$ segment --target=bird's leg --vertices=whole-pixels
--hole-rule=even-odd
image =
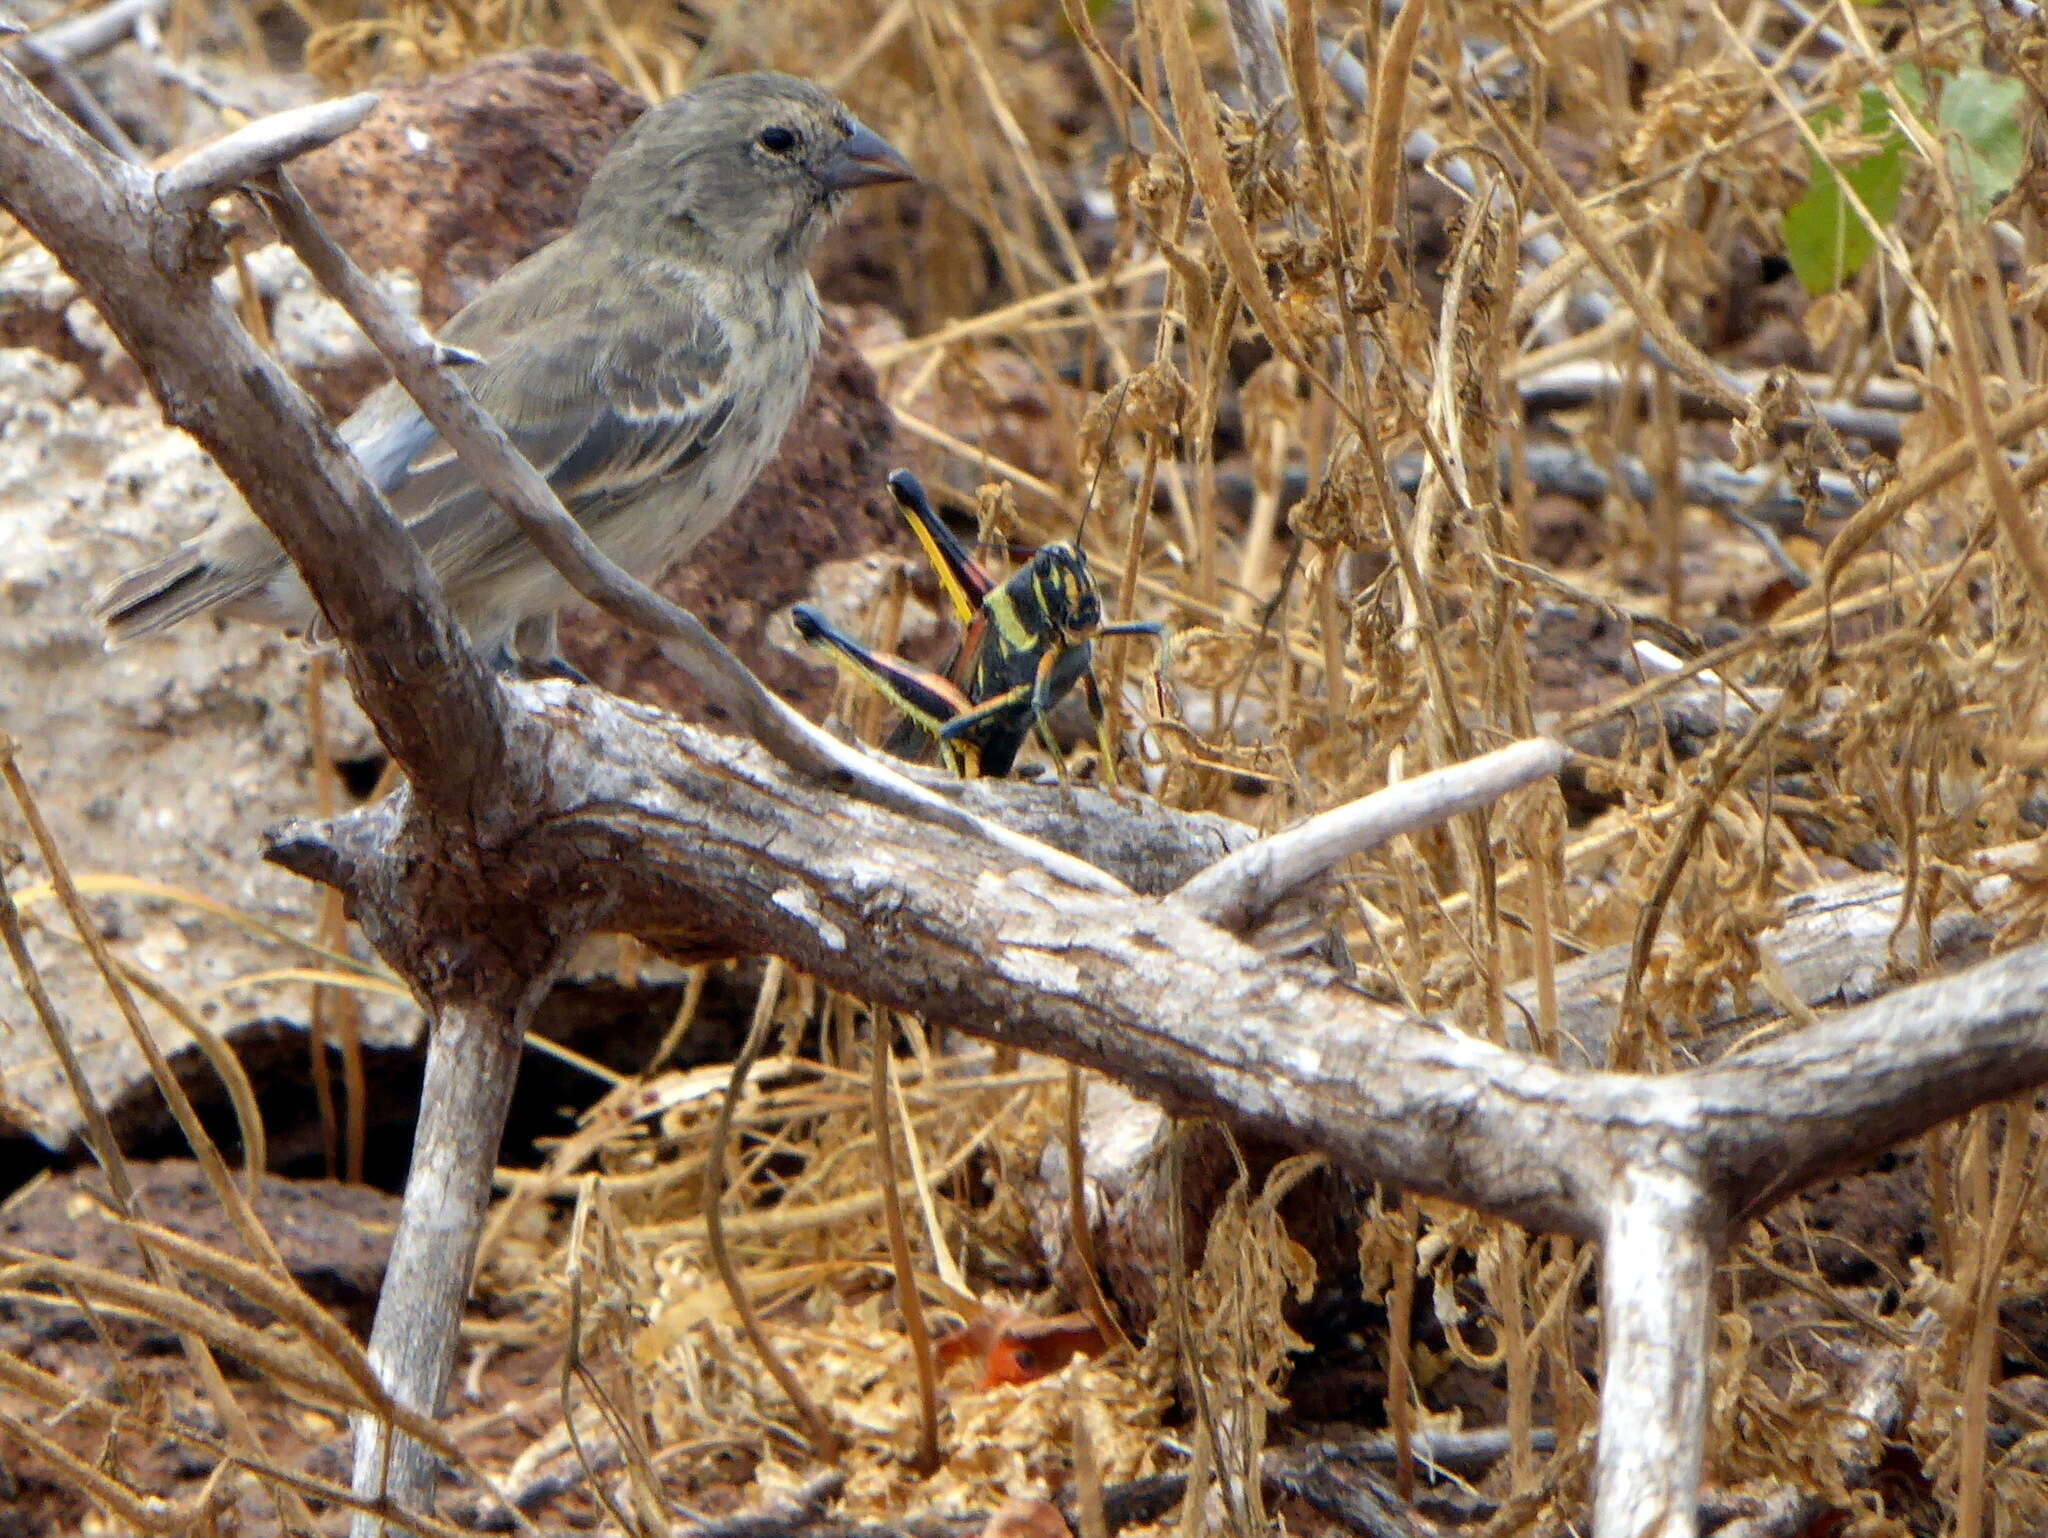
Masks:
[[[522,677],[529,679],[557,678],[580,684],[587,684],[591,681],[580,671],[566,661],[560,652],[557,614],[544,615],[521,620],[508,647],[514,670]]]

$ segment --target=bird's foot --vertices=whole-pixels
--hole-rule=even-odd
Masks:
[[[589,678],[558,654],[537,656],[521,655],[509,645],[498,648],[491,658],[492,669],[501,676],[529,681],[559,679],[582,685],[591,684]]]
[[[559,655],[544,657],[519,659],[520,676],[530,680],[559,679],[582,685],[588,685],[592,682],[585,674]]]

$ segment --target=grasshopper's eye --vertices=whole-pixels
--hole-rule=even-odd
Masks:
[[[760,132],[757,141],[762,148],[774,154],[781,155],[789,153],[797,144],[797,136],[794,131],[784,125],[771,125]]]

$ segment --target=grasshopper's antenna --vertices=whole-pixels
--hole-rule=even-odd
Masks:
[[[1116,404],[1105,433],[1099,457],[1087,491],[1072,542],[1075,548],[1085,552],[1083,542],[1086,526],[1103,471],[1114,450],[1114,437],[1126,404],[1132,381],[1127,377],[1117,388]]]

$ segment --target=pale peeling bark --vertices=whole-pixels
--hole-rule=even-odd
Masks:
[[[1859,1007],[1712,1068],[1658,1078],[1565,1069],[1375,1004],[1320,965],[1262,950],[1254,924],[1329,858],[1357,848],[1360,827],[1402,827],[1349,811],[1188,887],[1245,834],[1219,822],[1011,784],[942,791],[817,737],[748,678],[722,676],[750,699],[780,755],[563,683],[503,689],[475,659],[420,557],[301,395],[253,345],[206,279],[220,244],[202,209],[98,149],[0,61],[0,202],[57,253],[128,347],[172,419],[199,436],[290,552],[334,626],[360,700],[411,786],[381,807],[279,836],[271,858],[343,891],[365,932],[435,1017],[429,1088],[394,1268],[372,1337],[380,1372],[401,1405],[434,1412],[444,1388],[522,1021],[577,940],[595,927],[628,932],[680,958],[776,954],[831,986],[1097,1069],[1147,1094],[1328,1155],[1362,1175],[1605,1244],[1607,1341],[1596,1526],[1604,1538],[1696,1531],[1711,1267],[1725,1225],[1942,1120],[2048,1080],[2048,944]],[[685,643],[695,622],[587,563],[551,494],[514,512],[591,597]],[[429,1460],[397,1447],[385,1479],[381,1436],[367,1431],[356,1483],[415,1510],[432,1505]],[[484,430],[463,439],[485,483],[530,493],[532,473]],[[438,412],[467,410],[416,337],[393,346]],[[306,143],[304,117],[237,144],[250,170]],[[1433,791],[1410,799],[1452,809],[1473,803]]]
[[[435,1020],[435,1045],[423,1087],[419,1134],[368,1349],[370,1363],[384,1384],[415,1377],[427,1386],[419,1407],[438,1407],[452,1375],[458,1339],[440,1321],[461,1314],[491,1189],[498,1137],[507,1114],[523,1045],[519,1035],[500,1028],[501,1011],[487,1006],[474,1012],[444,1007]],[[376,1415],[359,1414],[353,1418],[353,1493],[368,1501],[388,1500],[416,1509],[435,1481],[436,1462],[426,1448],[407,1437],[393,1437],[388,1423]]]
[[[1602,1301],[1602,1442],[1595,1491],[1595,1532],[1658,1538],[1690,1538],[1697,1532],[1713,1310],[1710,1295],[1723,1221],[1681,1144],[1659,1138],[1616,1181],[1603,1242]]]

